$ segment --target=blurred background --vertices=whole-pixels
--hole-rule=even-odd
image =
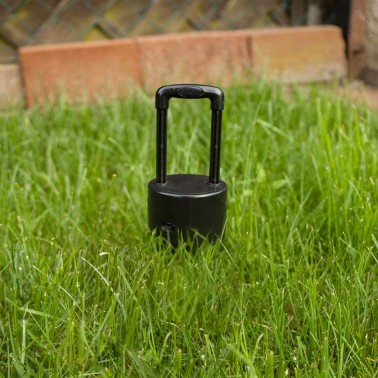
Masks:
[[[350,4],[350,0],[197,0],[29,0],[2,0],[0,4],[0,63],[12,63],[18,60],[17,50],[19,46],[63,42],[103,40],[162,33],[213,30],[224,30],[326,24],[339,25],[342,29],[345,40],[347,40]]]
[[[177,32],[220,30],[252,29],[332,24],[341,28],[345,44],[345,52],[348,59],[348,79],[360,79],[369,85],[378,86],[378,0],[0,0],[0,100],[7,97],[19,97],[20,78],[17,71],[19,62],[18,47],[54,43],[96,41]],[[8,87],[5,95],[4,86]]]

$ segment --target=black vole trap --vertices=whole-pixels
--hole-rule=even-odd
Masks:
[[[179,240],[192,241],[198,246],[205,237],[212,242],[216,241],[223,232],[226,216],[227,184],[219,179],[222,112],[224,105],[224,95],[220,88],[205,85],[189,84],[163,86],[156,91],[157,124],[156,151],[156,178],[150,181],[148,187],[148,218],[150,230],[156,230],[157,235],[161,235],[175,247],[178,247]],[[208,98],[211,102],[212,117],[211,125],[210,166],[209,176],[194,174],[176,174],[166,175],[167,157],[167,117],[169,101],[172,97],[184,99],[197,99]]]

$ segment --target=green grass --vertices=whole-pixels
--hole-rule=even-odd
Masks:
[[[225,240],[214,245],[205,244],[195,253],[187,252],[183,245],[175,253],[150,235],[147,224],[147,182],[154,177],[155,135],[155,113],[153,99],[141,93],[127,101],[100,102],[92,107],[72,107],[63,102],[49,109],[28,111],[10,110],[0,114],[0,376],[35,376],[252,377],[377,377],[378,364],[378,116],[313,89],[306,97],[296,90],[288,97],[281,88],[260,81],[247,86],[236,86],[227,90],[222,141],[221,177],[230,186]],[[170,107],[168,163],[169,173],[207,173],[210,130],[209,102],[173,100]]]

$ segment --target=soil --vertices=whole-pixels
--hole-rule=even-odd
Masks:
[[[366,106],[378,112],[378,88],[376,87],[369,86],[360,81],[353,81],[342,85],[337,90],[337,92],[349,98],[354,102],[359,105]]]

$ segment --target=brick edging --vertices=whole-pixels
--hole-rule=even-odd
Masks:
[[[125,96],[139,87],[151,93],[160,85],[177,82],[199,82],[227,86],[236,78],[243,83],[249,81],[251,72],[257,75],[264,74],[269,79],[293,82],[323,81],[343,77],[346,73],[345,48],[340,29],[333,26],[319,26],[250,30],[193,32],[157,35],[117,40],[83,43],[71,43],[26,47],[19,49],[24,88],[28,106],[52,100],[63,91],[71,102],[80,101],[84,98],[92,99],[99,96],[112,97]]]

